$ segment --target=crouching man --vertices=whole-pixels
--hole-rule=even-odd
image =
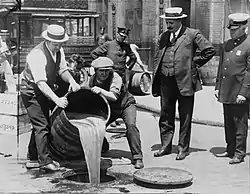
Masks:
[[[111,111],[111,115],[109,120],[106,125],[107,126],[118,118],[122,118],[126,126],[127,130],[126,135],[131,152],[132,156],[132,162],[136,169],[140,169],[144,167],[142,158],[143,158],[141,147],[140,133],[136,125],[136,113],[135,100],[133,96],[129,93],[124,85],[121,77],[117,73],[113,71],[113,65],[114,65],[112,60],[106,57],[99,57],[93,61],[91,65],[95,70],[95,75],[91,76],[89,82],[89,86],[94,93],[98,94],[102,94],[108,101],[110,105]],[[108,143],[106,140],[103,144]]]

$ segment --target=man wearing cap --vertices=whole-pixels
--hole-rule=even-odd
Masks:
[[[40,168],[49,171],[55,171],[59,169],[58,163],[52,160],[49,149],[48,138],[50,129],[49,118],[50,109],[55,105],[64,109],[68,104],[67,97],[58,97],[54,92],[54,86],[57,74],[65,81],[69,83],[69,90],[75,92],[79,90],[80,86],[75,81],[68,71],[65,59],[65,56],[62,44],[69,39],[68,35],[65,32],[64,28],[58,25],[52,24],[41,34],[45,40],[31,50],[27,57],[27,63],[21,75],[21,96],[28,113],[33,129],[31,136],[29,148],[29,156],[31,160],[38,160]]]
[[[110,58],[106,57],[99,57],[93,61],[91,65],[95,70],[95,75],[91,76],[89,81],[89,85],[91,89],[94,93],[101,94],[107,99],[110,105],[111,111],[111,115],[109,120],[106,125],[108,126],[111,122],[115,121],[118,118],[122,118],[125,123],[127,130],[126,135],[131,152],[132,156],[132,162],[136,169],[140,169],[144,167],[142,159],[142,155],[140,135],[139,131],[136,125],[136,113],[135,100],[133,96],[128,92],[124,86],[122,79],[117,73],[113,71],[113,66],[114,66],[113,62]]]
[[[131,70],[133,67],[136,61],[137,60],[135,55],[128,44],[124,42],[129,33],[130,30],[124,27],[119,27],[118,26],[117,31],[116,39],[109,41],[106,42],[102,45],[93,50],[91,53],[92,58],[95,59],[101,56],[105,56],[110,58],[114,63],[114,69],[122,78],[124,83],[128,83],[128,78],[126,75],[126,69],[127,69]],[[129,59],[126,63],[126,58],[128,55]]]
[[[181,21],[188,16],[182,13],[182,8],[178,7],[170,7],[165,10],[165,14],[160,16],[161,18],[165,19],[167,31],[161,34],[158,41],[158,45],[156,55],[155,54],[152,88],[152,95],[156,97],[160,96],[161,109],[159,123],[161,142],[162,146],[158,151],[154,153],[154,157],[160,157],[171,153],[172,149],[172,142],[175,129],[176,101],[178,101],[178,106],[180,121],[180,128],[178,146],[178,152],[176,160],[183,160],[188,155],[190,143],[191,131],[191,125],[194,102],[194,92],[201,90],[201,85],[198,77],[197,68],[201,67],[211,59],[215,53],[215,51],[211,43],[201,34],[199,30],[183,26]],[[200,55],[195,56],[196,50],[199,49]]]
[[[218,99],[219,102],[223,103],[224,118],[225,138],[227,146],[226,147],[226,152],[215,155],[218,157],[228,157],[232,158],[229,162],[229,164],[235,164],[243,162],[246,154],[246,150],[248,126],[249,109],[250,87],[250,38],[246,33],[247,23],[250,15],[243,13],[233,13],[228,16],[229,20],[228,28],[230,32],[231,38],[224,43],[221,51],[215,90],[215,95]]]
[[[99,46],[108,41],[109,41],[113,40],[107,35],[109,34],[105,33],[105,27],[100,27],[100,32],[96,39],[98,46]]]

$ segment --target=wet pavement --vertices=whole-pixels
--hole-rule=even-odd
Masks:
[[[176,122],[176,131],[173,142],[173,153],[164,157],[156,158],[153,157],[153,152],[158,150],[160,146],[159,132],[158,127],[158,116],[147,112],[138,111],[137,118],[137,122],[141,136],[145,167],[168,167],[182,169],[192,173],[193,180],[190,184],[179,187],[156,187],[146,184],[142,185],[134,182],[133,175],[136,169],[129,163],[130,153],[127,141],[125,137],[115,137],[116,133],[107,133],[106,135],[110,144],[110,151],[102,157],[102,165],[107,166],[107,171],[105,179],[99,186],[95,186],[85,183],[65,179],[64,176],[65,171],[58,172],[53,174],[45,174],[38,170],[27,170],[24,165],[26,161],[27,146],[30,133],[27,133],[20,136],[19,142],[18,161],[17,158],[17,143],[15,136],[7,135],[0,135],[0,152],[12,154],[12,157],[5,157],[0,155],[0,193],[98,193],[168,193],[175,194],[180,193],[193,194],[197,193],[202,194],[225,194],[223,193],[232,194],[249,194],[250,170],[249,172],[250,144],[248,144],[247,155],[243,163],[236,165],[228,165],[229,158],[216,158],[213,154],[222,152],[225,146],[224,139],[224,128],[205,125],[194,124],[192,130],[192,134],[190,154],[184,161],[175,161],[177,150],[178,133],[179,121]]]

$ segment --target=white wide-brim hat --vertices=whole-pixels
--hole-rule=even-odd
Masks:
[[[53,42],[64,42],[68,40],[69,38],[69,36],[65,33],[65,29],[61,26],[60,25],[52,24],[53,25],[49,25],[47,29],[43,32],[42,33],[42,37],[47,40]]]
[[[169,7],[171,8],[166,8],[165,10],[165,14],[161,15],[160,18],[168,19],[171,20],[182,19],[187,17],[187,15],[182,13],[182,8],[178,7]]]

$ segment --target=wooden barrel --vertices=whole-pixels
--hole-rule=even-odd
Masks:
[[[128,87],[131,94],[136,95],[145,95],[149,94],[151,85],[151,77],[149,73],[147,72],[133,72],[130,78],[129,85],[129,87]]]
[[[68,113],[89,114],[104,118],[107,123],[110,116],[110,108],[106,98],[100,95],[92,93],[89,89],[82,89],[77,92],[73,92],[69,94],[68,99],[69,103],[68,107],[64,110],[58,107],[53,113],[50,118],[52,127],[51,126],[50,147],[51,157],[55,160],[60,162],[61,164],[66,163],[69,161],[78,161],[76,160],[83,161],[84,159],[84,154],[80,140],[79,135],[78,129],[71,123],[67,116]]]

